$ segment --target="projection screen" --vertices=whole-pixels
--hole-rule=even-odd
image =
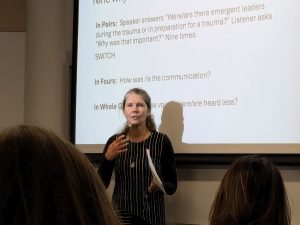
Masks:
[[[176,153],[275,153],[289,154],[300,153],[300,27],[300,2],[289,0],[284,1],[274,0],[249,1],[217,0],[204,1],[194,0],[185,1],[165,0],[91,0],[87,1],[75,1],[73,67],[74,89],[73,93],[74,101],[73,139],[76,145],[85,153],[101,153],[107,139],[122,128],[125,122],[121,107],[124,94],[131,88],[140,87],[146,90],[152,98],[152,111],[158,130],[168,135],[171,139]]]

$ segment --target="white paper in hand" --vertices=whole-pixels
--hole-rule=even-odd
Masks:
[[[152,160],[150,154],[150,150],[148,149],[146,149],[147,156],[150,169],[151,169],[152,176],[152,180],[161,190],[165,195],[167,195],[164,188],[162,183],[156,171]]]

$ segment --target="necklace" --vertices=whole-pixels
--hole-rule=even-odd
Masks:
[[[133,137],[129,135],[129,133],[128,131],[127,137],[130,141],[131,142],[130,145],[134,145],[136,147],[127,147],[130,148],[132,152],[134,148],[135,149],[140,149],[143,151],[139,151],[133,154],[130,154],[129,166],[131,169],[135,168],[138,163],[141,163],[139,159],[141,157],[145,158],[146,151],[145,150],[146,139],[148,138],[147,135],[150,132],[150,136],[151,134],[152,133],[146,129],[145,133],[143,135],[137,136],[133,138]],[[143,155],[140,155],[141,154]],[[141,156],[138,156],[139,155]]]
[[[128,133],[128,137],[131,142],[141,142],[145,140],[148,133],[148,130],[146,129],[145,133],[142,135],[134,137],[130,135],[129,136],[129,131]]]

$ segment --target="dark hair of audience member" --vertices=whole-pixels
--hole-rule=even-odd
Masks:
[[[82,152],[78,150],[70,143],[60,138],[52,132],[45,129],[32,126],[21,125],[4,130],[0,135],[0,225],[7,225],[99,225],[120,225],[119,220],[109,200],[104,187],[93,166]]]
[[[210,212],[209,221],[210,219],[210,225],[289,225],[291,221],[290,209],[282,176],[277,168],[271,161],[257,155],[241,156],[228,170],[222,180],[218,190]]]

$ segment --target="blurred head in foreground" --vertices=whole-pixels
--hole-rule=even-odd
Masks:
[[[0,137],[0,225],[42,225],[106,225],[111,224],[116,225],[120,224],[117,216],[114,211],[106,194],[104,187],[93,166],[85,156],[70,143],[60,138],[52,132],[38,127],[21,125],[13,128],[9,128],[1,132]]]
[[[270,161],[265,158],[255,155],[249,155],[247,156],[242,156],[233,163],[226,173],[222,180],[218,190],[210,212],[210,225],[290,225],[290,209],[282,176],[276,166]]]

